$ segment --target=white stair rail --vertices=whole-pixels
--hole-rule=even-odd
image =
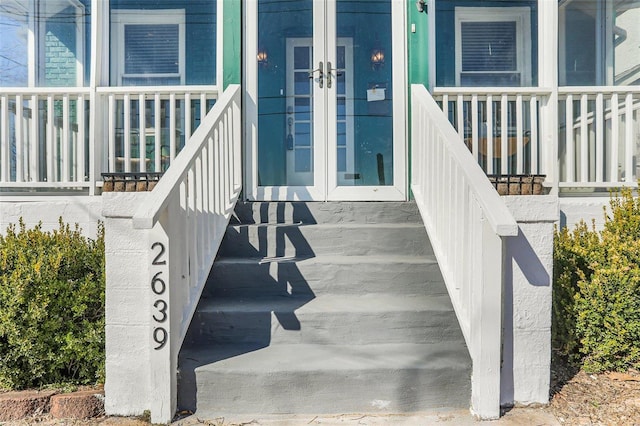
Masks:
[[[152,396],[151,418],[154,423],[167,423],[171,421],[176,407],[176,378],[178,354],[241,189],[241,91],[239,85],[231,85],[226,89],[151,193],[145,205],[140,206],[133,217],[133,228],[149,230],[149,250],[152,305],[151,359],[150,372]]]
[[[412,153],[412,190],[431,241],[472,359],[472,391],[471,410],[482,419],[498,418],[500,413],[500,390],[502,327],[502,292],[504,276],[505,238],[519,234],[517,223],[458,134],[424,86],[412,84],[412,123],[411,127]]]

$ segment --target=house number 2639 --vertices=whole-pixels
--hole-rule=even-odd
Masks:
[[[167,289],[166,283],[162,277],[164,271],[164,267],[163,270],[157,271],[153,276],[150,283],[151,289],[154,295],[153,310],[152,319],[154,323],[152,338],[156,345],[153,349],[160,350],[165,346],[168,340],[168,333],[166,329],[163,325],[168,319],[167,309],[168,305],[163,296]],[[151,262],[152,274],[157,267],[166,265],[165,252],[165,246],[160,242],[155,242],[150,246],[155,256]]]

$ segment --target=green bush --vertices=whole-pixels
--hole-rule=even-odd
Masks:
[[[70,383],[81,384],[101,382],[104,376],[104,294],[105,284],[104,261],[104,229],[102,224],[98,224],[98,237],[94,240],[84,238],[77,224],[73,230],[60,219],[58,229],[51,232],[43,232],[40,225],[28,230],[21,219],[17,230],[15,225],[9,226],[5,236],[0,235],[0,389],[20,389],[55,384]]]
[[[593,372],[609,370],[620,370],[640,368],[640,200],[634,199],[630,189],[625,189],[610,200],[611,216],[605,215],[604,230],[598,231],[582,222],[571,232],[565,228],[555,233],[554,250],[553,327],[552,334],[555,348],[575,362],[581,362],[586,371]]]

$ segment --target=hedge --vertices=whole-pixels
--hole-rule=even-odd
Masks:
[[[78,225],[73,228],[59,220],[59,229],[49,232],[43,232],[40,225],[28,230],[21,218],[18,226],[10,225],[4,236],[0,235],[0,389],[21,389],[57,384],[85,384],[102,382],[104,377],[104,306],[105,302],[104,243],[104,227],[99,223],[96,240],[84,238]]]
[[[640,200],[633,197],[631,189],[624,189],[618,194],[614,194],[610,202],[610,215],[605,214],[604,228],[600,231],[581,222],[571,232],[566,228],[556,230],[554,242],[554,273],[552,337],[555,348],[574,362],[581,363],[586,371],[594,372],[640,368]]]

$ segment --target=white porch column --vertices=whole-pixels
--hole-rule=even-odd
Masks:
[[[503,354],[501,376],[501,405],[513,405],[548,404],[549,396],[551,353],[551,319],[552,297],[553,255],[553,225],[559,218],[559,203],[557,196],[507,196],[502,198],[518,223],[519,235],[508,239],[505,266],[505,276],[503,326]]]
[[[104,138],[105,122],[101,99],[97,92],[97,87],[108,85],[108,73],[104,71],[108,63],[109,31],[109,2],[102,0],[91,0],[91,37],[90,44],[91,48],[90,69],[90,87],[89,146],[89,179],[91,183],[90,189],[90,195],[95,195],[97,183],[101,178],[100,174],[103,170]]]
[[[552,193],[557,194],[558,190],[559,174],[558,139],[558,1],[538,0],[538,86],[551,89],[551,93],[546,102],[541,103],[540,113],[541,117],[541,133],[540,137],[542,150],[543,173],[547,175],[547,181],[553,182]]]

